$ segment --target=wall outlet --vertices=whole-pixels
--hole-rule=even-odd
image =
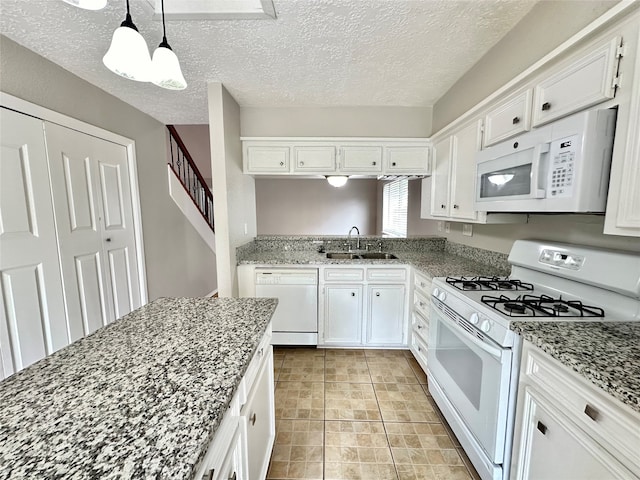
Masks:
[[[450,233],[450,222],[445,222],[445,233]]]
[[[437,224],[438,231],[441,232],[443,231],[443,223],[445,222],[441,221],[438,221]]]
[[[244,223],[244,235],[248,235],[248,224],[246,223]]]
[[[463,224],[462,234],[465,236],[467,236],[471,237],[473,234],[473,228],[471,224]]]

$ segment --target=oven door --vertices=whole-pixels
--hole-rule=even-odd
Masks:
[[[480,339],[474,333],[470,333],[432,306],[432,316],[430,323],[428,350],[428,370],[432,380],[436,382],[450,404],[464,421],[463,429],[468,431],[493,463],[499,464],[503,463],[508,413],[508,408],[512,353],[511,349],[505,349],[487,339]],[[475,332],[474,328],[469,326],[470,331]]]

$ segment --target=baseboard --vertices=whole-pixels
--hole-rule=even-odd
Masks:
[[[206,295],[204,296],[207,297],[218,297],[218,289],[216,289]]]

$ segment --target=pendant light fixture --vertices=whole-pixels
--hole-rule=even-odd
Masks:
[[[152,66],[152,83],[166,89],[177,90],[184,90],[187,86],[186,81],[181,71],[180,65],[177,57],[167,42],[164,9],[164,0],[161,0],[163,32],[163,37],[162,41],[153,53]]]
[[[336,175],[332,175],[330,176],[326,176],[326,178],[329,184],[334,187],[340,187],[345,186],[347,182],[349,177],[347,176]]]
[[[129,0],[126,0],[127,13],[125,19],[120,26],[114,32],[111,44],[109,49],[103,58],[103,62],[106,67],[113,72],[123,77],[137,81],[151,81],[151,60],[146,42],[133,23],[130,15]]]
[[[107,0],[63,0],[64,2],[77,7],[88,10],[100,10],[104,8],[107,4]]]

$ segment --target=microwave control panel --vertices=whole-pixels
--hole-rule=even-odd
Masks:
[[[573,195],[573,187],[574,183],[579,142],[579,135],[575,135],[551,142],[549,178],[548,184],[550,187],[548,190],[549,196],[553,198],[570,197]]]

